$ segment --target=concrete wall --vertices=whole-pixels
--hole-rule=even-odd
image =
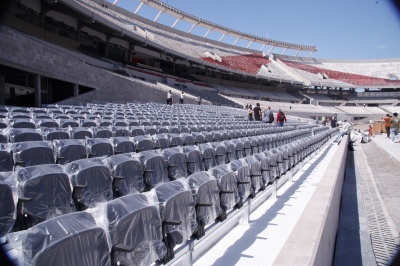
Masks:
[[[74,104],[92,102],[128,102],[139,101],[146,102],[150,101],[164,103],[166,102],[166,92],[158,89],[154,86],[147,86],[123,76],[117,75],[107,70],[101,68],[95,67],[68,54],[63,53],[61,49],[56,49],[51,45],[47,45],[29,36],[20,33],[12,29],[0,25],[0,64],[47,77],[97,89],[95,90],[61,102],[63,103]],[[195,100],[187,99],[184,103],[195,103]]]
[[[310,201],[292,232],[274,263],[275,266],[292,265],[332,265],[337,231],[338,227],[341,196],[342,189],[346,164],[348,136],[345,135],[340,144],[331,162],[329,167],[322,178]]]

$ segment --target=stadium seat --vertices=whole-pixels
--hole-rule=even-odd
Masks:
[[[32,226],[51,218],[76,211],[72,198],[71,188],[68,175],[63,172],[63,168],[59,165],[52,164],[48,165],[39,165],[27,167],[17,167],[16,176],[18,180],[18,192],[17,219],[14,229],[15,231],[29,228]]]
[[[9,134],[9,141],[13,143],[20,142],[25,142],[42,141],[43,137],[40,129],[24,128],[13,128],[15,129],[10,129]]]
[[[229,170],[226,165],[220,165],[215,167],[210,170],[211,175],[217,180],[219,193],[220,193],[221,215],[217,218],[221,221],[224,221],[227,217],[227,211],[233,208],[240,202],[240,198],[238,192],[237,183],[237,179],[234,172]]]
[[[166,160],[168,167],[168,175],[171,180],[175,180],[181,178],[185,178],[188,176],[187,165],[186,157],[184,153],[183,152],[182,148],[174,147],[176,148],[168,148],[161,151],[162,154]]]
[[[157,135],[153,135],[152,137],[155,143],[155,149],[163,149],[170,148],[170,143],[169,138],[167,134],[155,134]]]
[[[92,128],[94,138],[109,138],[113,137],[113,132],[111,126],[105,127],[99,127],[101,126]]]
[[[145,191],[144,176],[144,170],[141,162],[137,159],[132,158],[129,154],[117,154],[109,157],[105,159],[106,163],[110,169],[113,179],[113,186],[114,198],[116,198],[130,194],[141,192]]]
[[[54,140],[55,153],[56,155],[58,165],[59,164],[64,165],[73,161],[83,159],[88,157],[87,152],[85,145],[85,141],[83,140],[66,139],[64,140]]]
[[[52,141],[54,140],[69,139],[70,137],[70,136],[68,128],[44,128],[42,129],[43,139],[46,140]]]
[[[15,165],[24,167],[45,164],[56,164],[53,148],[53,143],[50,141],[33,141],[31,142],[26,142],[14,143],[10,146],[13,152],[13,157]]]
[[[202,154],[203,162],[205,170],[207,171],[217,165],[216,158],[216,152],[211,143],[207,143],[203,144],[197,145]]]
[[[155,191],[160,205],[160,215],[162,222],[162,231],[167,250],[166,256],[163,260],[164,263],[170,261],[174,256],[174,252],[173,250],[175,246],[181,244],[193,235],[197,230],[196,211],[191,190],[186,180],[181,179],[174,181],[168,182],[155,187]]]
[[[153,150],[155,149],[155,143],[151,137],[152,136],[136,136],[131,138],[131,141],[132,139],[135,145],[136,151],[137,152],[139,152]]]
[[[86,143],[87,151],[89,158],[97,157],[110,156],[114,154],[114,149],[112,144],[109,139],[105,138],[86,138]]]
[[[3,172],[12,171],[13,169],[14,162],[13,161],[12,151],[8,144],[4,144],[0,143],[0,172]]]
[[[220,216],[222,212],[220,202],[218,186],[216,179],[207,172],[198,172],[189,176],[187,180],[192,191],[194,193],[197,223],[198,225],[198,229],[194,235],[195,239],[199,239],[205,235],[205,226],[212,223]]]
[[[15,199],[17,195],[16,181],[14,177],[14,172],[4,172],[0,170],[0,238],[4,237],[8,233],[12,230],[15,220]]]
[[[161,183],[169,181],[168,174],[168,167],[165,159],[162,155],[155,151],[144,151],[136,154],[132,154],[132,157],[139,159],[142,164],[144,168],[145,191],[149,191],[157,185]]]
[[[102,212],[105,213],[102,220],[108,231],[111,247],[111,257],[112,265],[152,265],[155,261],[163,259],[167,251],[165,244],[163,240],[161,221],[158,206],[151,202],[153,200],[148,200],[145,194],[134,194],[118,198],[107,202]]]
[[[255,196],[255,192],[253,189],[253,183],[251,179],[249,166],[248,165],[244,159],[238,159],[240,160],[235,160],[231,162],[227,165],[228,169],[236,173],[237,181],[238,192],[241,200],[237,205],[238,208],[240,208],[244,202],[248,197],[254,198]]]
[[[202,171],[206,170],[205,169],[201,152],[198,148],[199,147],[192,145],[194,146],[183,146],[183,152],[185,153],[187,164],[187,170],[189,175],[190,175],[196,172]]]
[[[107,201],[113,199],[112,180],[110,169],[102,163],[100,158],[94,158],[92,159],[83,159],[71,162],[65,166],[66,173],[70,176],[72,188],[73,188],[72,196],[77,210],[80,211],[93,207],[98,203]]]
[[[7,239],[11,246],[17,250],[22,250],[21,254],[18,254],[20,259],[20,263],[24,265],[48,265],[69,266],[82,265],[83,262],[86,265],[93,265],[106,266],[111,265],[110,255],[107,240],[106,234],[103,229],[97,226],[95,220],[89,213],[83,212],[75,212],[50,219],[39,224],[27,230],[7,235]]]
[[[73,127],[75,128],[71,128],[70,132],[71,136],[71,139],[82,139],[84,140],[86,138],[93,138],[93,133],[91,129],[89,128],[77,127]]]

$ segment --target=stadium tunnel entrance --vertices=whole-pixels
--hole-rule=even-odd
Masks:
[[[6,66],[0,64],[0,105],[8,105],[32,107],[40,107],[67,99],[85,93],[95,90],[93,88],[83,86],[69,82],[32,73]]]

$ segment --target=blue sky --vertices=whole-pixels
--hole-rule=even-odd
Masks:
[[[218,24],[244,32],[280,41],[310,45],[317,45],[318,51],[312,56],[318,58],[341,59],[399,58],[400,58],[400,17],[395,7],[390,0],[253,0],[249,1],[229,0],[204,0],[200,1],[180,0],[164,0],[163,2],[183,11]],[[132,11],[136,10],[140,3],[138,0],[119,0],[117,5]],[[138,14],[145,17],[154,19],[159,11],[144,5]],[[176,19],[163,13],[157,21],[171,26]],[[191,25],[181,20],[175,28],[189,32]],[[193,30],[193,34],[204,35],[207,29],[197,27]],[[208,38],[219,39],[221,35],[219,33],[209,34]],[[223,41],[232,44],[236,39],[225,37]],[[236,45],[245,46],[249,45],[247,41],[239,41]],[[249,47],[259,50],[261,45],[253,44]],[[282,53],[282,49],[274,48],[273,52]],[[287,51],[287,55],[294,55],[295,51]],[[310,53],[299,53],[299,56],[308,56]],[[266,46],[264,50],[267,54],[270,47]]]

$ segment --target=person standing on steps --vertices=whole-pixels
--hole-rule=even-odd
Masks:
[[[253,109],[251,104],[249,104],[248,108],[247,112],[248,110],[248,119],[249,121],[253,121]]]
[[[264,113],[264,119],[266,123],[272,123],[274,121],[274,117],[273,113],[271,109],[271,107],[268,107],[266,111]]]
[[[167,94],[167,105],[172,105],[173,96],[171,90],[169,90]]]
[[[277,124],[282,127],[284,124],[284,122],[288,122],[286,120],[286,116],[282,110],[280,108],[278,114],[277,112],[276,120]]]
[[[390,134],[392,142],[393,143],[398,143],[399,141],[399,136],[398,134],[399,130],[400,120],[398,117],[398,113],[393,113],[393,117],[391,118],[389,122],[390,124]]]
[[[257,121],[261,121],[262,114],[261,110],[260,105],[259,103],[256,103],[256,107],[253,108],[254,120]]]
[[[184,93],[182,90],[180,97],[180,104],[183,104],[184,102]]]
[[[390,137],[390,123],[391,117],[388,113],[384,119],[383,117],[380,119],[383,119],[385,123],[385,128],[387,136],[386,138],[389,139]]]

